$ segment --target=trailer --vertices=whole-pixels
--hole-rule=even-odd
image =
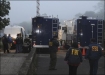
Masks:
[[[4,34],[7,34],[7,36],[10,34],[12,38],[12,45],[11,49],[15,49],[16,47],[16,40],[15,42],[17,35],[17,34],[21,34],[21,36],[23,40],[23,43],[25,38],[26,38],[26,33],[25,29],[21,26],[15,25],[8,25],[10,26],[5,26],[4,30]]]
[[[52,18],[38,17],[34,17],[36,18],[32,18],[32,42],[33,48],[34,46],[37,50],[38,52],[38,50],[42,52],[47,52],[45,51],[49,52],[49,42],[51,38],[52,40],[53,36],[58,36],[59,23],[59,19],[57,18]]]
[[[80,46],[85,47],[83,46],[88,46],[90,44],[90,40],[91,38],[95,38],[97,42],[97,44],[98,44],[102,45],[103,41],[103,24],[104,20],[98,19],[89,18],[86,16],[81,16],[81,18],[77,19],[76,23],[77,21],[77,40],[80,44]]]

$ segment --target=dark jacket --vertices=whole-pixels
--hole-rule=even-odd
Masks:
[[[8,45],[8,38],[5,36],[2,37],[2,42],[4,45]]]
[[[8,43],[12,43],[12,37],[8,36]]]
[[[59,42],[55,39],[51,39],[50,41],[51,45],[50,43],[49,48],[50,52],[57,52],[58,50]]]
[[[21,37],[19,39],[17,36],[16,40],[16,44],[23,44],[23,41]]]
[[[69,50],[67,52],[64,60],[68,62],[69,65],[77,66],[83,61],[82,57],[82,53],[81,53],[80,49],[73,48],[69,48]],[[74,54],[73,49],[77,51],[79,53],[75,54]]]
[[[95,43],[91,43],[88,47],[89,47],[86,52],[86,54],[85,58],[88,59],[94,60],[94,59],[98,60],[102,55],[102,50],[101,46]]]

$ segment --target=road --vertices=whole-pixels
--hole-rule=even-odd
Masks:
[[[66,52],[67,51],[62,51],[64,50],[60,51],[57,53],[57,65],[56,66],[57,70],[52,70],[54,71],[50,70],[49,71],[49,67],[50,55],[48,54],[38,54],[38,62],[37,75],[45,74],[48,75],[54,74],[58,75],[56,74],[62,75],[60,74],[68,75],[69,74],[69,70],[68,66],[64,60],[64,59]],[[83,62],[78,68],[77,74],[80,75],[89,75],[89,65],[88,60],[84,60]],[[105,58],[103,57],[99,60],[99,64],[98,75],[100,75],[105,74],[104,72],[105,68],[104,66],[105,60],[104,62]]]

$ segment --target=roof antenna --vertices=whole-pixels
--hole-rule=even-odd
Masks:
[[[39,13],[40,9],[40,4],[39,0],[36,0],[37,5],[36,8],[37,9],[36,12],[36,16],[40,16],[40,11]]]

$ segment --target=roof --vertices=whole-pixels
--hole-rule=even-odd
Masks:
[[[53,17],[48,17],[44,16],[46,17],[42,16],[37,16],[33,18],[35,18],[40,17],[38,18],[50,19],[59,19],[55,17],[51,18]]]
[[[21,26],[15,25],[8,25],[10,26],[5,26],[5,28],[12,28],[10,27],[15,28],[20,28],[25,29]]]

